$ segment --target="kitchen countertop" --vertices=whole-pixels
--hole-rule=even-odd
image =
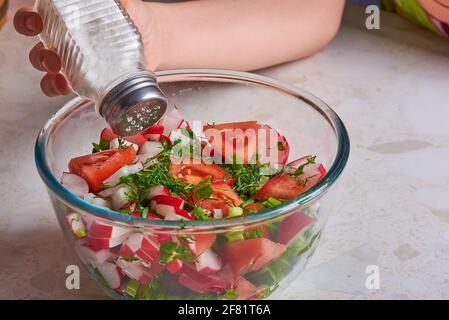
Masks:
[[[449,119],[449,42],[389,13],[381,13],[381,30],[369,31],[364,28],[364,13],[352,6],[346,13],[341,31],[327,48],[313,57],[262,71],[262,73],[300,86],[319,96],[336,110],[347,126],[352,143],[350,160],[342,178],[339,202],[331,216],[320,246],[305,271],[281,296],[287,299],[393,299],[424,298],[449,299]],[[83,299],[105,298],[103,294],[83,272],[80,291],[65,289],[65,266],[75,263],[59,229],[43,184],[38,176],[34,163],[33,150],[36,135],[46,120],[67,98],[48,99],[39,92],[40,74],[32,69],[27,61],[28,50],[37,40],[18,36],[12,31],[11,18],[0,34],[0,133],[3,149],[0,159],[0,267],[0,298]],[[368,265],[378,265],[380,273],[380,288],[372,290],[365,288],[365,270]],[[26,0],[16,0],[13,6],[17,6]]]

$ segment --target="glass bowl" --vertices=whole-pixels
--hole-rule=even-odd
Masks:
[[[59,223],[69,243],[92,278],[113,298],[131,299],[245,299],[280,298],[279,293],[298,276],[314,253],[328,216],[334,210],[336,182],[345,167],[349,153],[349,140],[345,127],[334,111],[322,101],[304,90],[263,76],[240,72],[206,69],[188,69],[159,72],[158,79],[171,104],[176,106],[187,120],[200,120],[204,123],[256,120],[279,130],[288,140],[291,148],[289,161],[305,155],[315,155],[327,170],[325,177],[317,184],[299,196],[276,207],[236,218],[204,221],[196,220],[182,222],[138,218],[89,203],[71,193],[60,184],[60,178],[71,158],[91,152],[92,142],[97,141],[100,130],[106,126],[105,121],[95,113],[92,102],[79,98],[70,101],[48,121],[38,136],[35,152],[36,162],[39,173],[46,185]],[[214,273],[199,273],[190,263],[184,263],[181,269],[159,263],[159,259],[151,254],[164,240],[176,238],[185,244],[194,255],[205,242],[214,241],[213,250],[220,255],[229,236],[255,229],[262,230],[262,238],[239,240],[234,252],[222,259],[221,271]],[[80,220],[88,233],[73,233],[69,222]],[[86,245],[87,237],[99,245],[93,249]],[[233,268],[237,263],[244,267],[239,269]],[[244,259],[235,263],[229,259]],[[136,247],[129,251],[130,242]],[[243,254],[235,254],[237,249]]]

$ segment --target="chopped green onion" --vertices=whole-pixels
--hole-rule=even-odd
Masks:
[[[141,213],[142,218],[147,218],[149,210],[149,209],[148,207],[144,207]]]
[[[228,216],[227,216],[228,218],[237,217],[243,215],[243,209],[240,207],[231,207],[230,209],[229,207]]]
[[[193,209],[192,212],[198,220],[210,220],[211,218],[206,211],[199,207],[197,207]]]
[[[127,285],[125,289],[126,294],[131,297],[134,298],[136,297],[139,286],[139,283],[135,280],[130,280],[127,284]]]
[[[75,232],[78,237],[81,238],[86,237],[87,235],[85,230],[83,229],[77,229]]]
[[[254,199],[251,198],[243,202],[240,206],[242,208],[244,208],[250,204],[254,203]]]
[[[244,236],[242,231],[230,231],[232,232],[227,232],[225,235],[229,242],[244,240],[245,240]]]
[[[229,289],[221,295],[220,298],[226,300],[234,300],[238,298],[240,294],[230,289]]]
[[[94,143],[92,143],[93,147],[92,153],[96,153],[102,151],[108,150],[110,148],[110,144],[109,141],[102,139],[101,139],[99,143],[100,144]]]
[[[277,206],[282,204],[282,202],[280,200],[270,197],[267,200],[267,201],[272,207]]]
[[[206,185],[206,186],[199,188],[196,190],[195,195],[196,200],[205,199],[209,198],[214,192],[214,191],[210,185]]]

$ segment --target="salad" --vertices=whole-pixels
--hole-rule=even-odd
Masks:
[[[311,249],[319,235],[314,229],[319,203],[315,202],[308,208],[267,223],[220,233],[206,233],[182,232],[186,220],[234,219],[280,205],[306,191],[323,178],[327,171],[315,156],[307,156],[288,162],[289,145],[285,137],[267,125],[252,121],[228,123],[189,124],[175,108],[163,117],[158,123],[140,134],[121,138],[108,128],[103,129],[90,154],[72,158],[68,164],[68,171],[62,174],[61,183],[74,194],[91,203],[140,219],[161,219],[178,221],[181,232],[167,233],[129,228],[85,213],[70,212],[65,218],[76,242],[75,247],[82,261],[105,287],[123,296],[134,299],[260,299],[270,294],[295,265],[307,258],[302,256]]]

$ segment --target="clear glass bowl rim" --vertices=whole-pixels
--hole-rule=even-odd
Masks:
[[[241,84],[255,84],[280,91],[302,100],[321,114],[334,130],[338,143],[336,157],[323,179],[313,187],[304,193],[274,208],[263,210],[257,213],[230,219],[221,219],[205,221],[199,220],[186,220],[182,222],[181,229],[210,229],[238,227],[257,224],[275,219],[300,207],[304,207],[324,194],[335,182],[343,171],[349,156],[350,145],[348,133],[343,123],[336,113],[324,102],[312,94],[300,88],[281,81],[264,76],[246,72],[217,69],[177,69],[173,70],[161,71],[156,73],[159,81],[164,82],[197,81],[217,81]],[[157,229],[180,230],[180,221],[154,220],[135,217],[127,215],[99,206],[90,203],[73,194],[62,185],[52,174],[46,159],[46,148],[49,138],[54,130],[76,107],[87,100],[77,97],[68,102],[48,120],[38,135],[35,147],[35,160],[38,171],[45,184],[63,202],[81,210],[115,222],[148,227]]]

